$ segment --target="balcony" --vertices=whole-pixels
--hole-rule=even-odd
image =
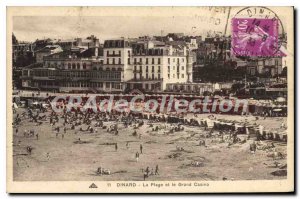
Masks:
[[[106,57],[121,57],[121,54],[107,54]]]

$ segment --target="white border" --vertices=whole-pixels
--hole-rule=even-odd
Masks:
[[[80,6],[127,6],[173,6],[203,6],[207,5],[212,6],[249,6],[251,5],[256,6],[260,5],[277,6],[289,6],[294,5],[299,12],[300,5],[300,1],[285,0],[283,1],[266,0],[262,1],[260,0],[242,1],[236,0],[226,1],[222,0],[206,1],[202,0],[200,1],[184,0],[186,1],[178,0],[167,1],[161,0],[142,1],[136,0],[112,0],[101,2],[94,0],[84,0],[86,1],[78,0],[67,1],[57,0],[46,1],[34,0],[19,1],[15,0],[2,0],[0,3],[1,13],[0,11],[1,21],[1,30],[3,30],[1,36],[1,57],[0,86],[2,93],[7,93],[6,92],[6,24],[6,6]],[[2,136],[1,143],[2,150],[1,151],[1,158],[2,162],[1,166],[1,198],[7,198],[10,196],[6,194],[6,151],[6,97],[2,94],[2,98],[0,98],[0,113],[0,122]],[[296,60],[299,56],[299,40],[297,40],[297,45],[295,42],[295,49],[297,49]],[[299,68],[296,75],[295,73],[296,79],[299,77]],[[297,85],[297,94],[299,90],[299,79]],[[64,196],[50,196],[57,198],[61,198]],[[297,143],[299,143],[299,134],[297,137]],[[297,122],[299,125],[299,118],[297,118]],[[294,22],[298,23],[299,19]],[[297,133],[296,128],[294,133]],[[300,63],[297,60],[296,63]],[[297,113],[299,109],[298,106]],[[43,196],[38,196],[39,198]],[[299,31],[296,32],[299,34]],[[100,197],[104,197],[103,195]]]

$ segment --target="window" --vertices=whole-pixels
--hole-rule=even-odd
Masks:
[[[76,67],[75,63],[72,64],[72,69],[75,69]]]
[[[128,58],[128,64],[130,64],[130,58]],[[130,51],[129,50],[129,52],[130,52]]]
[[[140,72],[142,72],[142,66],[140,64]]]
[[[168,64],[170,64],[170,58],[168,58]]]
[[[109,50],[107,50],[107,56],[109,56]]]
[[[168,66],[168,72],[170,72],[170,66]]]
[[[170,79],[170,74],[168,74],[168,79]]]
[[[139,62],[140,62],[141,65],[142,63],[142,59],[141,57]]]
[[[109,58],[107,58],[107,64],[109,64]]]
[[[146,72],[148,72],[148,66],[146,66]]]
[[[119,56],[121,56],[121,51],[119,49]]]
[[[145,84],[145,89],[148,90],[149,89],[148,84]]]
[[[152,66],[152,73],[154,73],[154,66]]]
[[[118,64],[121,64],[121,58],[118,59]]]
[[[181,78],[184,78],[184,74],[183,75],[182,73]]]
[[[146,64],[148,64],[148,58],[146,58]]]
[[[136,66],[134,66],[134,73],[136,70]]]
[[[115,64],[115,58],[112,59],[113,63],[111,64]]]
[[[154,58],[152,58],[152,64],[154,64]]]
[[[160,70],[160,66],[158,66],[158,73],[162,72]]]
[[[184,70],[184,66],[182,66],[182,70]]]
[[[110,83],[108,82],[106,82],[106,86],[105,84],[106,88],[110,88]]]
[[[135,57],[134,59],[134,63],[135,65],[137,61]]]
[[[182,58],[182,62],[184,62],[184,58]]]
[[[77,69],[80,69],[80,63],[77,63]]]
[[[68,63],[68,69],[71,69],[71,65],[72,64]]]
[[[128,50],[128,56],[130,56],[130,50]]]
[[[160,79],[160,74],[158,74],[158,79]]]
[[[158,64],[160,64],[161,59],[159,57],[158,60]]]
[[[154,74],[152,74],[152,79],[154,79]]]
[[[148,73],[146,73],[146,79],[148,79]]]
[[[115,55],[115,51],[113,51],[113,55]]]
[[[83,63],[83,69],[86,69],[86,63]]]

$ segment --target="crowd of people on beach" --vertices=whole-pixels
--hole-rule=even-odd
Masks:
[[[14,119],[15,135],[19,135],[21,129],[25,138],[30,137],[35,137],[36,141],[40,139],[39,132],[36,132],[33,128],[29,130],[22,128],[22,122],[30,122],[36,126],[49,124],[52,128],[52,132],[57,139],[64,139],[68,132],[72,132],[78,136],[78,140],[74,141],[74,143],[81,143],[85,142],[80,137],[80,133],[89,133],[91,134],[98,133],[98,129],[102,129],[101,132],[105,131],[113,136],[118,136],[120,132],[120,124],[125,128],[132,127],[132,136],[141,139],[142,134],[137,131],[140,127],[147,123],[152,130],[154,132],[168,129],[168,133],[173,133],[179,131],[184,131],[184,125],[194,125],[193,121],[186,122],[182,117],[168,117],[170,118],[152,116],[145,120],[144,115],[130,112],[99,112],[95,113],[90,111],[82,112],[75,109],[68,111],[66,109],[61,113],[57,113],[50,109],[40,106],[36,108],[27,108],[23,113],[15,113]],[[233,130],[208,128],[208,126],[205,122],[199,125],[205,128],[203,129],[207,132],[205,137],[199,140],[199,146],[206,146],[207,144],[205,138],[218,137],[219,142],[227,142],[229,146],[239,143],[244,143],[251,138],[248,136],[245,140],[241,140],[238,136],[238,132]],[[153,175],[159,175],[159,167],[157,164],[153,170],[149,166],[142,170],[144,180]],[[136,164],[140,161],[140,156],[144,154],[145,152],[142,142],[134,155]],[[250,144],[249,151],[254,154],[256,152],[259,143],[256,142],[260,140],[258,137]],[[111,171],[100,166],[96,170],[96,175],[110,175]],[[27,145],[26,150],[29,155],[33,152],[33,147]],[[49,151],[45,155],[47,161],[51,160]],[[118,143],[114,143],[115,151],[118,151]],[[126,142],[126,148],[130,149],[130,142]],[[165,125],[158,125],[154,126],[155,123],[161,123]],[[214,118],[209,118],[216,120],[215,116],[211,116]]]

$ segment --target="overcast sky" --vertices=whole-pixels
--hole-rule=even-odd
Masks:
[[[92,34],[98,37],[102,41],[109,38],[128,37],[136,37],[146,35],[152,36],[155,35],[161,35],[161,31],[163,30],[163,35],[174,32],[179,33],[184,33],[187,35],[199,35],[206,36],[208,30],[224,32],[226,21],[224,18],[216,18],[212,19],[207,16],[175,17],[81,17],[77,16],[57,17],[35,16],[31,17],[25,16],[27,17],[14,17],[13,22],[13,32],[19,41],[33,41],[38,38],[40,39],[44,38],[69,39],[77,37],[86,37]]]

